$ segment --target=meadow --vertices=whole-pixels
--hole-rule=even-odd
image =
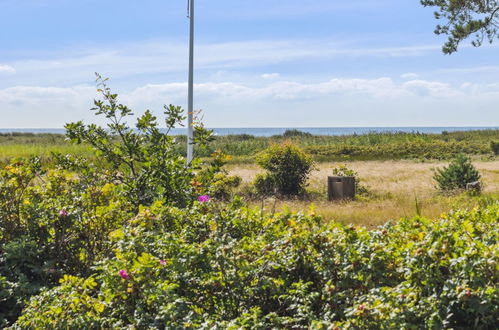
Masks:
[[[263,206],[269,211],[274,209],[280,211],[287,209],[297,212],[309,213],[312,211],[327,220],[349,224],[360,225],[372,228],[392,220],[419,215],[431,218],[437,218],[442,214],[452,209],[465,208],[472,208],[480,205],[484,199],[499,199],[499,159],[485,161],[475,160],[473,164],[480,171],[484,185],[482,196],[473,196],[467,193],[449,194],[443,194],[436,189],[432,169],[445,166],[448,162],[440,161],[420,162],[412,160],[369,161],[329,162],[321,162],[316,165],[316,170],[312,172],[308,182],[308,195],[302,199],[295,199],[255,198],[251,199],[250,204],[256,206]],[[327,197],[327,176],[332,174],[332,169],[342,164],[358,173],[362,185],[368,188],[369,192],[368,196],[359,196],[355,201],[346,201],[328,202]],[[239,190],[242,194],[249,190],[256,175],[263,171],[255,164],[229,164],[227,168],[232,175],[239,175],[242,179],[242,184]]]

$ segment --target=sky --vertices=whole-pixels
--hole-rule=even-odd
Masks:
[[[209,127],[344,127],[499,126],[499,43],[473,48],[467,40],[454,55],[444,55],[440,49],[446,37],[433,34],[436,23],[432,8],[423,8],[417,0],[230,0],[196,0],[195,108],[201,110],[204,123]],[[0,0],[0,128],[62,128],[65,123],[81,120],[101,124],[105,122],[89,111],[98,95],[95,85],[95,71],[109,78],[109,85],[123,103],[139,114],[148,108],[161,119],[163,104],[187,105],[188,37],[187,0],[98,0]]]

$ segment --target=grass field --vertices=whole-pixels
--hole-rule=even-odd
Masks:
[[[309,182],[310,199],[300,200],[275,200],[271,198],[263,200],[254,200],[250,203],[256,206],[264,205],[268,211],[275,209],[278,211],[287,208],[293,211],[310,212],[311,202],[315,207],[315,213],[319,214],[330,220],[372,227],[385,223],[387,220],[413,216],[419,212],[424,216],[431,218],[437,218],[442,213],[451,209],[467,207],[471,208],[477,205],[485,198],[499,198],[499,160],[487,161],[475,161],[474,164],[482,174],[482,179],[485,184],[483,193],[481,197],[474,197],[464,193],[456,195],[445,196],[437,192],[434,186],[432,168],[444,166],[447,162],[437,162],[425,163],[401,160],[403,161],[358,161],[344,163],[350,168],[358,172],[361,182],[368,187],[373,196],[361,197],[356,201],[340,202],[329,202],[326,197],[327,193],[326,180],[332,168],[340,164],[328,162],[318,164],[317,170],[312,173]],[[227,166],[231,174],[241,176],[243,180],[242,191],[250,184],[256,174],[261,171],[256,164],[235,164]]]

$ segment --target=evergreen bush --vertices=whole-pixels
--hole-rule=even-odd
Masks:
[[[449,191],[462,189],[466,189],[466,184],[479,181],[481,177],[477,169],[473,165],[470,158],[460,153],[448,166],[441,169],[437,168],[433,177],[437,184],[437,188],[442,191]]]

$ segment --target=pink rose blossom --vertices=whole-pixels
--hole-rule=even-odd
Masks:
[[[61,217],[65,217],[69,215],[67,211],[65,209],[61,209],[59,212],[59,214]]]
[[[162,259],[160,260],[159,261],[160,265],[165,266],[166,265],[166,261]]]
[[[120,270],[119,272],[119,276],[126,280],[130,280],[128,279],[130,278],[127,272],[125,271],[127,270]]]
[[[202,203],[208,202],[210,200],[210,196],[208,195],[202,195],[198,197],[198,201]]]

